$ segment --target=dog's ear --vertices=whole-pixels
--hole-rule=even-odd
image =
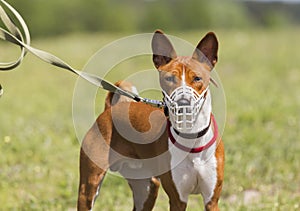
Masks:
[[[156,68],[160,68],[159,67],[168,63],[173,59],[177,57],[176,53],[171,43],[167,37],[166,37],[162,31],[158,30],[154,33],[152,40],[152,46],[153,58],[153,62]]]
[[[213,68],[217,62],[218,58],[218,41],[216,35],[212,32],[208,32],[205,37],[200,41],[195,50],[192,57],[197,60],[201,62],[205,62],[207,63]]]

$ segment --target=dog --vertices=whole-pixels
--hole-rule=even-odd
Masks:
[[[80,177],[78,197],[78,210],[92,210],[95,201],[106,173],[109,169],[120,173],[128,182],[133,194],[134,211],[153,210],[160,186],[161,184],[169,199],[170,211],[181,211],[186,210],[189,194],[201,194],[204,202],[205,210],[215,211],[219,210],[218,203],[221,193],[224,175],[224,145],[218,134],[217,124],[212,114],[211,95],[209,90],[210,74],[218,59],[218,41],[216,35],[212,32],[207,33],[199,43],[191,56],[177,56],[175,51],[170,41],[162,31],[158,30],[154,34],[152,40],[153,62],[158,72],[166,109],[156,108],[140,102],[134,102],[109,92],[106,100],[104,112],[100,114],[95,123],[87,133],[81,145],[80,158]],[[118,86],[133,93],[137,91],[131,84],[119,82]]]

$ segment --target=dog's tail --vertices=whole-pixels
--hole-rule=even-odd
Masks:
[[[110,107],[120,102],[134,102],[134,100],[129,98],[115,93],[109,92],[105,100],[105,110]],[[135,86],[134,86],[129,82],[123,81],[119,81],[114,84],[124,90],[137,94],[138,94],[138,92]]]

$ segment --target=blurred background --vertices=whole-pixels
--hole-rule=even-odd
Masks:
[[[221,28],[226,29],[255,27],[274,28],[297,25],[300,23],[300,5],[298,0],[238,0],[222,2],[215,0],[208,1],[202,0],[138,0],[90,0],[86,1],[78,0],[67,1],[55,0],[50,1],[34,0],[18,1],[20,0],[9,0],[9,2],[16,7],[25,18],[34,37],[59,35],[67,33],[88,31],[89,32],[103,31],[108,32],[150,32],[157,28],[161,28],[169,31],[196,30],[203,28]]]
[[[33,39],[32,46],[48,51],[61,58],[80,70],[98,50],[121,38],[138,33],[151,33],[159,27],[168,34],[184,39],[195,46],[207,31],[215,31],[220,42],[219,59],[216,69],[226,94],[226,124],[223,136],[226,152],[225,180],[220,205],[221,210],[238,210],[242,211],[265,210],[300,210],[300,204],[300,117],[300,40],[300,1],[292,0],[242,0],[228,1],[206,0],[30,0],[7,0],[19,11],[27,23]],[[72,103],[77,77],[43,62],[28,53],[21,66],[12,71],[0,72],[0,82],[4,89],[4,93],[0,100],[0,210],[76,210],[76,205],[79,175],[78,173],[80,142],[76,136],[72,115]],[[95,206],[95,210],[115,211],[132,209],[131,193],[127,183],[120,177],[108,173]],[[150,54],[144,57],[132,58],[117,64],[106,78],[112,82],[123,79],[139,70],[154,69]],[[0,41],[0,62],[10,61],[16,58],[20,52],[18,47]],[[201,196],[190,196],[188,211],[203,210]],[[102,112],[105,92],[100,90],[95,98],[95,116]],[[161,190],[155,211],[168,211],[168,199]],[[121,54],[117,50],[112,52],[112,57]],[[82,100],[80,106],[85,106],[86,102]],[[99,72],[104,67],[100,63]]]

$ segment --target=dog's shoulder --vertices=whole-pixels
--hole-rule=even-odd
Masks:
[[[134,100],[124,96],[111,92],[109,92],[106,97],[105,102],[105,110],[118,103],[123,102],[133,102]],[[138,92],[135,86],[129,82],[125,81],[119,81],[115,83],[116,86],[124,90],[138,95]]]

